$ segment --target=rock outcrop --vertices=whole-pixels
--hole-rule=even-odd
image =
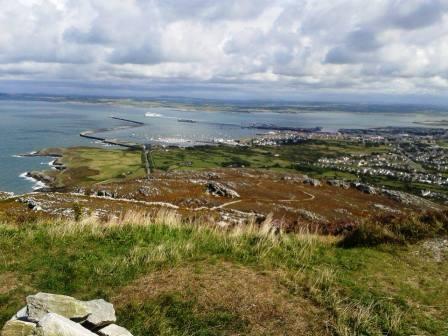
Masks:
[[[306,184],[307,184],[317,187],[322,185],[321,181],[317,179],[311,178],[307,176],[304,176],[303,183]]]
[[[21,309],[6,323],[1,332],[0,336],[87,336],[94,335],[117,336],[133,336],[128,330],[115,324],[116,320],[115,311],[112,304],[101,299],[86,301],[81,301],[69,296],[60,295],[45,293],[38,293],[34,295],[27,296],[27,306]]]
[[[339,187],[344,189],[348,189],[350,188],[350,184],[348,182],[341,180],[334,179],[332,180],[328,180],[327,183],[332,186]]]
[[[0,191],[0,201],[3,200],[7,199],[14,196],[14,193],[8,192],[4,192]]]
[[[352,182],[352,186],[362,192],[367,193],[365,194],[369,194],[373,195],[378,193],[377,189],[370,185],[358,182]]]
[[[96,195],[99,197],[116,198],[117,197],[116,193],[106,190],[100,190],[96,192]]]
[[[41,211],[42,209],[42,205],[32,198],[28,198],[24,197],[24,198],[21,197],[17,199],[16,202],[22,203],[27,205],[27,207],[31,210],[37,211]]]
[[[232,189],[221,183],[213,181],[211,181],[207,183],[207,192],[215,196],[218,196],[232,198],[239,198],[240,196],[236,191]]]
[[[51,176],[47,175],[43,172],[32,171],[27,173],[26,176],[36,180],[39,181],[43,182],[44,184],[49,185],[53,184],[55,182],[55,178]]]

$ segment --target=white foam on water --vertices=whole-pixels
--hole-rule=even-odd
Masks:
[[[10,157],[17,158],[23,158],[23,156],[21,155],[13,155]]]
[[[163,117],[162,115],[157,113],[148,112],[144,114],[146,115],[144,116],[149,117]]]
[[[166,116],[158,113],[150,112],[146,112],[145,115],[147,117],[156,118],[173,119],[179,119],[176,117]]]
[[[191,142],[191,140],[182,138],[172,138],[166,137],[168,138],[160,138],[152,139],[158,142],[167,143],[186,143]]]
[[[37,190],[42,188],[46,188],[47,186],[46,184],[31,177],[27,175],[28,173],[29,172],[25,172],[21,174],[20,173],[19,177],[29,181],[35,184],[33,185],[32,189],[34,190]]]

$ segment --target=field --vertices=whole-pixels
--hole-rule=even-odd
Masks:
[[[305,166],[297,166],[298,162],[313,162],[322,156],[335,157],[345,154],[354,154],[387,151],[387,146],[371,147],[348,142],[322,141],[315,140],[296,145],[268,147],[203,146],[188,148],[160,148],[153,150],[152,154],[156,170],[168,171],[206,169],[227,167],[234,168],[255,168],[283,172],[291,172],[298,171],[306,173],[318,178],[337,177],[351,179],[356,179],[353,175],[326,169],[318,169]],[[76,147],[61,150],[63,154],[62,162],[69,168],[61,174],[52,173],[57,177],[57,186],[86,185],[101,182],[111,182],[145,176],[140,151],[113,149],[105,149],[89,147]]]
[[[68,168],[62,172],[52,173],[56,178],[55,186],[59,187],[88,185],[100,182],[104,183],[131,178],[144,176],[145,172],[142,166],[140,151],[134,151],[118,149],[104,149],[92,147],[75,147],[67,149],[61,149],[63,157],[61,161]]]
[[[381,245],[374,247],[338,248],[338,238],[318,236],[308,233],[272,235],[267,222],[259,228],[249,227],[232,231],[222,231],[205,223],[182,223],[177,215],[168,211],[162,211],[150,218],[140,213],[132,213],[118,221],[100,223],[89,217],[80,221],[1,222],[0,227],[0,324],[4,322],[23,306],[25,296],[40,291],[67,294],[83,299],[102,297],[114,303],[120,323],[137,335],[388,335],[447,335],[448,291],[446,285],[448,274],[447,251],[434,249],[436,241],[407,245]]]

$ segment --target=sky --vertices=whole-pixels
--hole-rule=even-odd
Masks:
[[[448,102],[448,0],[122,0],[0,0],[0,91],[10,93],[38,93],[140,96],[187,96],[229,99],[262,98],[266,99],[353,100],[428,102]]]

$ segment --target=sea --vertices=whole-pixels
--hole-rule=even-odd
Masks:
[[[68,146],[105,146],[97,141],[80,137],[80,131],[103,129],[96,134],[102,137],[140,143],[188,146],[208,143],[212,141],[223,141],[248,137],[267,131],[250,128],[249,126],[267,124],[286,127],[322,127],[323,131],[335,131],[341,128],[364,128],[394,126],[405,127],[416,127],[415,122],[445,120],[448,115],[448,109],[407,108],[402,106],[396,109],[392,106],[388,108],[365,108],[365,106],[349,105],[334,107],[330,105],[312,106],[304,105],[303,110],[298,104],[294,109],[277,107],[271,103],[266,110],[260,102],[260,109],[252,108],[257,105],[253,102],[248,112],[235,105],[234,111],[227,103],[220,111],[219,103],[215,103],[210,111],[202,104],[200,109],[193,109],[190,104],[188,109],[169,106],[150,107],[146,106],[83,101],[79,99],[71,101],[60,100],[0,99],[0,190],[19,194],[29,192],[41,186],[35,181],[24,176],[27,171],[50,169],[52,158],[21,156],[44,148]],[[123,118],[144,123],[141,127],[129,128],[131,124],[111,117]]]

